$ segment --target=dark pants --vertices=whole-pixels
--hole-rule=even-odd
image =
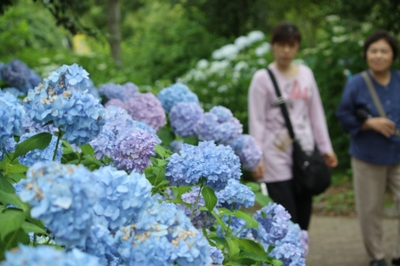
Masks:
[[[292,180],[287,181],[269,183],[266,183],[269,195],[273,201],[277,203],[282,205],[289,213],[292,217],[291,219],[294,223],[298,223],[303,230],[308,230],[312,209],[312,197],[299,197],[294,194],[293,189]]]

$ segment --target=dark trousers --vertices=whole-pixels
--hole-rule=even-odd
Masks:
[[[295,195],[293,189],[292,180],[287,181],[269,183],[266,183],[269,195],[273,201],[277,203],[282,205],[288,211],[292,218],[291,219],[294,223],[298,223],[301,229],[308,230],[312,209],[312,197],[299,197]]]

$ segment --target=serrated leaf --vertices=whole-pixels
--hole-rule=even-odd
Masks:
[[[266,253],[262,245],[252,240],[248,239],[242,239],[242,238],[237,241],[239,241],[239,245],[242,249],[244,251],[243,254],[246,254],[246,252],[250,252],[251,254],[255,254],[262,255],[264,258]]]
[[[29,208],[27,203],[22,202],[20,198],[16,195],[15,194],[7,193],[1,190],[0,191],[0,202],[1,202],[6,206],[7,204],[11,204],[23,210],[24,212],[28,210]]]
[[[93,157],[94,155],[94,150],[90,144],[87,144],[79,146],[83,153],[87,154]]]
[[[229,255],[233,257],[234,256],[240,252],[240,249],[236,242],[229,237],[225,237],[226,240],[229,248]]]
[[[273,202],[271,198],[262,194],[261,192],[256,192],[255,194],[255,198],[256,202],[262,206],[263,207],[268,205],[268,204]]]
[[[13,157],[12,161],[13,160],[18,157],[24,155],[28,152],[35,149],[39,149],[42,150],[46,148],[50,144],[52,137],[51,133],[44,132],[35,135],[31,137],[16,145],[15,151]]]
[[[35,233],[39,233],[42,234],[47,235],[46,231],[38,226],[32,223],[25,221],[24,221],[21,226],[23,230],[27,233],[31,232]]]
[[[233,214],[235,217],[240,218],[246,221],[247,227],[250,228],[258,228],[258,222],[254,219],[250,213],[245,212],[241,210],[236,210]]]
[[[23,173],[25,173],[28,169],[28,167],[24,165],[18,164],[7,164],[6,167],[6,174]]]
[[[21,226],[25,219],[26,215],[25,213],[20,211],[9,209],[8,209],[4,212],[0,213],[0,222],[1,220],[0,232],[1,240],[5,240],[3,239],[11,232],[18,230]]]
[[[201,192],[203,197],[205,201],[205,204],[209,212],[211,212],[214,208],[217,203],[217,198],[212,188],[211,188],[207,186],[203,187]]]

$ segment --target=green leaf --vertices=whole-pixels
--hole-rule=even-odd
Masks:
[[[241,210],[236,210],[233,214],[234,216],[242,219],[246,221],[248,229],[249,228],[257,228],[258,226],[258,222],[253,218],[251,214]]]
[[[219,213],[221,217],[227,215],[232,215],[232,211],[229,210],[229,209],[221,207],[222,208],[218,208]]]
[[[25,221],[24,221],[22,225],[22,229],[27,233],[31,232],[38,233],[42,234],[47,235],[46,231],[42,228],[32,223]]]
[[[243,249],[241,250],[246,251],[242,253],[244,254],[246,252],[251,252],[252,254],[256,254],[261,255],[265,257],[265,253],[266,253],[262,245],[252,240],[248,239],[242,239],[242,238],[238,240],[239,242],[239,246]]]
[[[253,192],[257,192],[260,191],[260,184],[253,182],[248,182],[244,184],[249,187]]]
[[[160,157],[165,158],[167,156],[166,149],[161,146],[162,145],[157,144],[155,147],[156,152]]]
[[[9,250],[13,248],[18,246],[19,242],[20,243],[27,245],[29,244],[30,240],[29,235],[21,228],[16,229],[18,230],[13,231],[7,235],[4,239],[5,245],[5,249]]]
[[[273,202],[271,198],[262,194],[261,192],[256,192],[255,194],[255,198],[256,202],[260,204],[263,207],[268,205],[268,204]]]
[[[273,259],[272,264],[274,266],[280,266],[284,263],[280,260]]]
[[[0,219],[1,223],[0,232],[1,240],[5,240],[4,239],[9,233],[19,229],[24,221],[26,217],[26,214],[20,211],[11,209],[7,209],[4,213],[0,213]]]
[[[8,178],[7,178],[0,173],[0,190],[4,191],[8,193],[14,194],[15,192],[15,190],[13,186],[8,180]]]
[[[2,204],[4,205],[11,204],[23,210],[24,212],[28,210],[29,208],[27,203],[22,202],[20,198],[16,195],[15,194],[7,193],[1,190],[0,191],[0,202],[4,203]]]
[[[226,240],[229,248],[229,253],[231,257],[232,255],[232,257],[239,253],[240,251],[239,245],[233,240],[229,237],[225,237]]]
[[[6,174],[23,173],[25,173],[28,169],[28,167],[20,164],[7,164],[6,167]]]
[[[179,197],[180,197],[185,193],[191,190],[192,186],[179,186],[181,187],[177,187],[176,189],[173,189],[173,191],[176,191],[176,195],[174,196]]]
[[[212,188],[205,186],[203,188],[201,192],[203,197],[205,201],[205,204],[209,212],[211,212],[214,208],[217,203],[217,198]]]
[[[174,198],[176,199],[166,200],[166,202],[176,203],[184,205],[190,209],[192,208],[191,204],[185,202],[180,198]]]
[[[81,148],[82,152],[89,155],[93,157],[94,155],[94,150],[90,144],[87,144],[79,146]]]
[[[39,149],[42,150],[46,148],[49,144],[52,138],[52,134],[45,132],[43,132],[35,135],[16,145],[16,147],[12,161],[13,160],[18,157],[24,155],[28,152],[35,149]]]

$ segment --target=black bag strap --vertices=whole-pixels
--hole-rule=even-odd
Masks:
[[[282,96],[279,88],[274,75],[270,69],[268,68],[266,68],[267,71],[269,75],[274,86],[275,91],[278,99],[278,105],[280,106],[285,122],[289,132],[289,134],[292,140],[295,140],[295,136],[290,118],[289,117],[288,111],[286,105],[286,103]]]

